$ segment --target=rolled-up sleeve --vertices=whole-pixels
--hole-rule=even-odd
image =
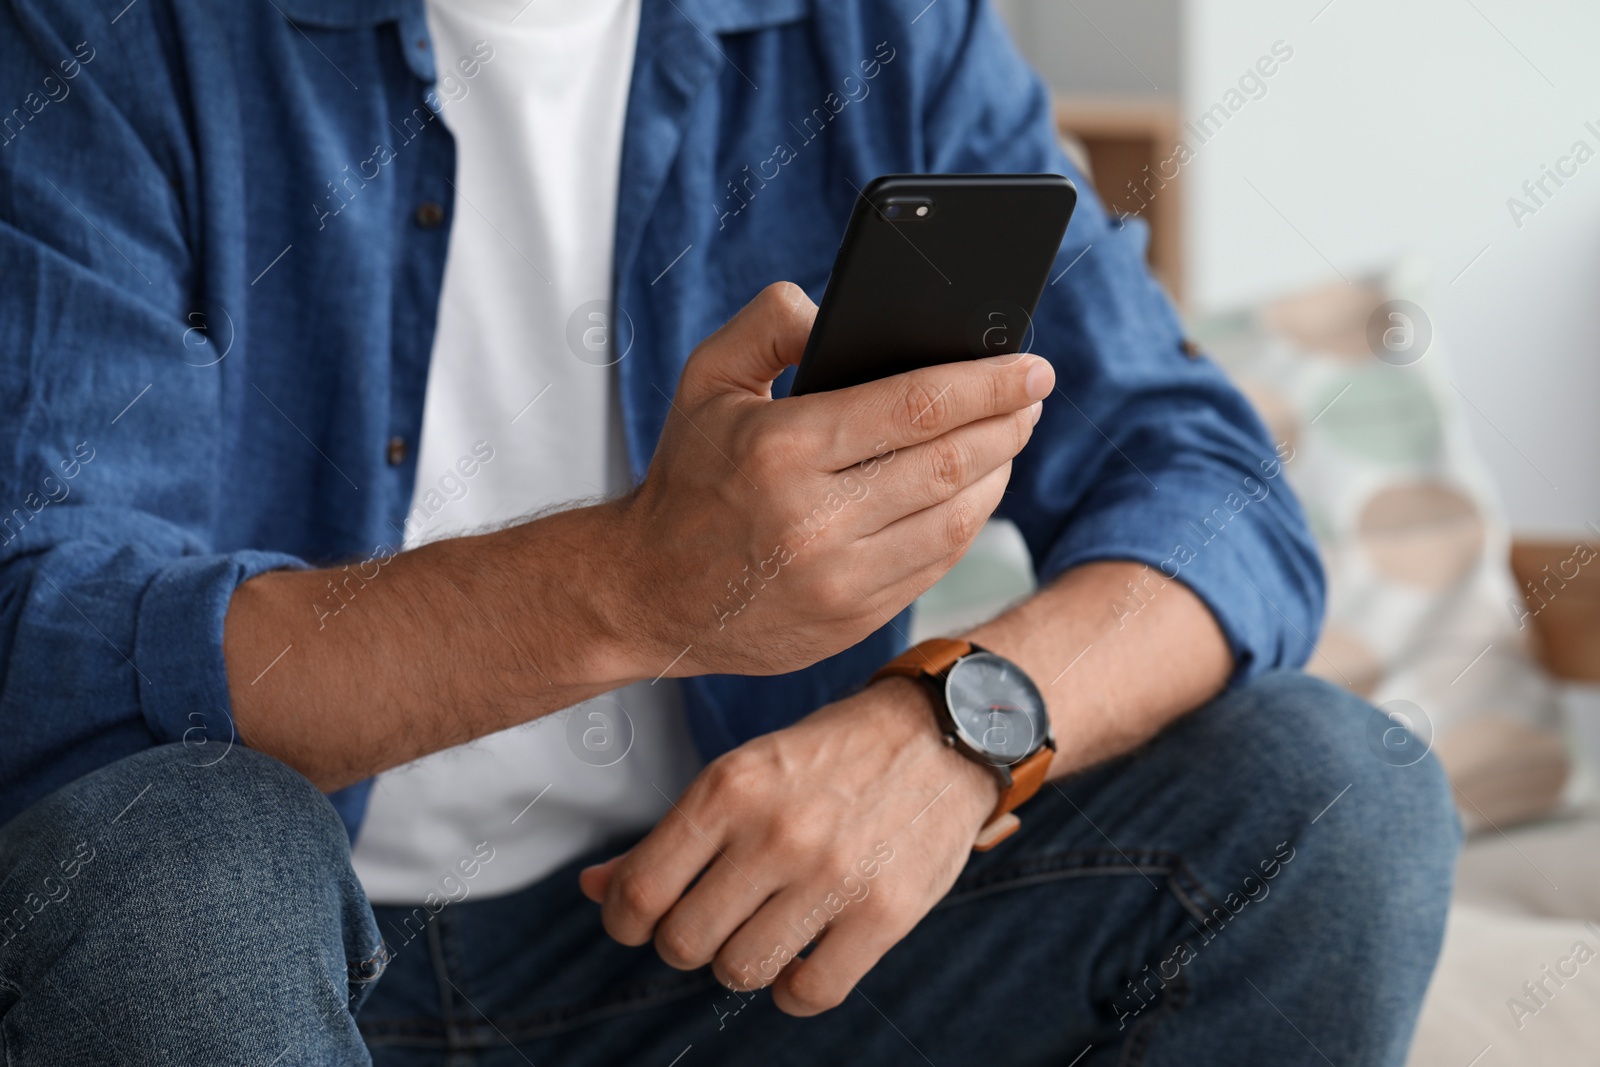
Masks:
[[[0,153],[0,498],[0,764],[0,821],[88,770],[154,744],[184,740],[220,753],[233,738],[222,639],[228,602],[238,584],[268,569],[303,566],[293,555],[251,550],[219,552],[212,540],[219,512],[229,396],[218,355],[225,342],[194,309],[191,227],[180,191],[186,177],[181,114],[138,113],[145,103],[101,81],[109,62],[85,37],[0,15],[0,95],[24,102],[29,116],[8,126]]]
[[[266,570],[303,565],[292,556],[252,551],[213,555],[145,513],[74,501],[80,491],[87,495],[94,465],[107,459],[103,443],[75,478],[41,474],[57,497],[29,518],[26,502],[5,517],[14,535],[0,550],[0,641],[4,657],[0,726],[9,738],[0,761],[7,782],[0,817],[8,817],[37,794],[105,762],[153,744],[182,741],[220,753],[232,739],[229,695],[222,649],[223,626],[229,600],[238,584]],[[16,472],[8,467],[0,477],[11,493]]]
[[[924,53],[942,69],[930,75],[923,110],[928,171],[1057,172],[1073,176],[1080,192],[1078,207],[1036,313],[1032,347],[1055,364],[1059,382],[1029,445],[1018,459],[1000,514],[1015,521],[1028,543],[1041,582],[1091,560],[1139,561],[1190,587],[1210,609],[1233,650],[1235,683],[1270,668],[1304,664],[1318,635],[1324,596],[1323,572],[1303,514],[1282,473],[1293,446],[1272,440],[1249,404],[1213,364],[1188,346],[1175,311],[1145,267],[1146,228],[1140,221],[1112,219],[1058,146],[1049,94],[1019,55],[987,2],[972,1],[929,8],[926,18],[943,20],[943,50]],[[1150,195],[1163,195],[1156,177]]]
[[[140,686],[140,705],[144,720],[158,740],[201,739],[196,735],[203,729],[205,740],[222,739],[202,709],[217,709],[225,714],[231,704],[223,654],[223,624],[233,591],[245,581],[269,570],[304,566],[296,558],[271,552],[244,551],[221,555],[194,555],[163,566],[150,578],[138,602],[134,623],[134,664],[147,683]]]
[[[85,771],[153,744],[181,741],[224,749],[233,737],[222,641],[226,609],[237,585],[266,570],[305,565],[292,555],[260,551],[215,552],[206,532],[205,513],[218,504],[211,471],[218,453],[216,385],[202,384],[205,370],[190,367],[196,382],[153,364],[181,353],[184,328],[110,285],[75,285],[79,296],[53,323],[39,323],[29,308],[57,302],[63,282],[89,269],[61,261],[39,270],[41,260],[59,260],[13,226],[0,226],[0,275],[18,280],[0,291],[0,355],[4,416],[0,424],[0,643],[0,729],[8,739],[0,749],[0,821]]]

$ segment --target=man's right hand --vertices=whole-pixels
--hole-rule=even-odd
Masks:
[[[949,364],[831,393],[773,401],[769,384],[803,352],[816,308],[793,285],[771,287],[691,355],[645,482],[621,500],[553,513],[504,530],[436,541],[361,568],[269,571],[239,585],[229,605],[224,638],[227,678],[239,741],[288,762],[329,792],[424,755],[523,723],[657,673],[781,673],[806,666],[860,641],[925,590],[959,558],[997,503],[1054,375],[1046,361],[1030,356]],[[318,606],[331,596],[343,604],[332,623]]]
[[[960,558],[1003,496],[1013,458],[1027,442],[1055,378],[1050,363],[1034,355],[1008,356],[945,364],[827,393],[773,400],[770,383],[802,355],[817,309],[793,284],[771,285],[690,355],[645,481],[632,494],[606,507],[617,526],[607,540],[619,553],[625,580],[608,612],[635,647],[679,676],[707,673],[773,674],[797,670],[857,643],[922,594]]]

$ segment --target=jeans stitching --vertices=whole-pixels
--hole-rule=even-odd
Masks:
[[[966,903],[970,900],[996,892],[1042,884],[1062,878],[1105,876],[1123,874],[1157,875],[1166,878],[1184,862],[1180,856],[1167,850],[1142,850],[1092,849],[1040,854],[961,878],[933,910]]]
[[[1201,909],[1201,901],[1216,903],[1182,855],[1164,849],[1128,850],[1112,848],[1046,853],[984,871],[960,881],[934,909],[960,905],[993,893],[1034,886],[1061,879],[1137,873],[1146,877],[1159,876],[1186,914],[1199,918],[1207,913]],[[1190,1000],[1192,989],[1187,972],[1180,969],[1175,979],[1165,983],[1157,1010],[1135,1023],[1119,1058],[1120,1067],[1138,1067],[1145,1062],[1154,1040],[1155,1031],[1160,1022],[1184,1008]]]
[[[1125,1045],[1119,1063],[1121,1067],[1141,1067],[1153,1045],[1156,1027],[1165,1019],[1175,1014],[1189,1004],[1192,988],[1188,971],[1180,967],[1174,979],[1165,981],[1160,1004],[1155,1012],[1137,1022]],[[1219,905],[1215,897],[1204,885],[1186,861],[1179,856],[1167,879],[1169,889],[1187,913],[1196,917],[1208,916],[1202,904]],[[1184,935],[1181,943],[1188,945],[1191,939]]]
[[[449,925],[451,921],[441,910],[428,930],[428,946],[431,964],[438,986],[442,1015],[438,1023],[444,1034],[445,1047],[452,1051],[471,1046],[462,1035],[474,1023],[457,1010],[457,998],[466,999],[455,978],[465,981],[456,939],[450,936]]]
[[[1169,982],[1163,991],[1161,1003],[1155,1012],[1136,1023],[1125,1044],[1119,1062],[1119,1067],[1140,1067],[1144,1062],[1153,1044],[1156,1026],[1165,1018],[1175,1014],[1189,1003],[1190,986],[1186,972],[1179,970],[1177,978]]]
[[[347,961],[348,982],[355,987],[373,982],[382,976],[391,959],[387,946],[381,939],[374,953],[360,960]]]

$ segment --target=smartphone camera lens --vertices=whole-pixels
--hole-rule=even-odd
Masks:
[[[935,205],[931,199],[924,197],[897,197],[883,201],[879,208],[882,216],[885,220],[898,223],[909,223],[928,219],[933,213]]]

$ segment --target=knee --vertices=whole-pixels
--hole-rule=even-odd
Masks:
[[[1190,761],[1206,766],[1207,796],[1222,807],[1206,838],[1194,847],[1198,880],[1207,891],[1230,889],[1195,943],[1204,943],[1248,902],[1254,910],[1209,965],[1236,984],[1238,973],[1257,973],[1284,1017],[1305,1020],[1321,1049],[1343,1051],[1350,1062],[1399,1062],[1441,945],[1460,834],[1448,781],[1424,742],[1390,732],[1400,728],[1381,711],[1341,689],[1300,673],[1269,674],[1215,700],[1179,725]],[[1329,989],[1338,989],[1338,1012],[1324,1013]],[[1348,1028],[1350,1018],[1363,1019],[1361,1028]]]
[[[75,999],[104,1019],[106,1030],[160,1031],[177,1047],[192,1048],[203,1062],[243,1062],[262,1048],[294,1044],[322,1062],[350,1062],[361,1044],[350,1012],[387,961],[372,914],[350,865],[347,835],[335,810],[309,781],[282,763],[242,747],[168,745],[129,756],[86,776],[31,807],[0,833],[4,881],[21,887],[56,885],[56,896],[14,912],[0,948],[0,1007],[10,1035],[44,1048],[61,1036],[58,990],[72,986]]]
[[[336,811],[308,780],[277,760],[236,744],[218,759],[219,747],[175,744],[145,750],[91,773],[35,804],[5,828],[5,856],[25,865],[58,865],[64,847],[74,873],[91,872],[73,888],[96,897],[89,905],[111,921],[123,909],[148,915],[151,905],[181,911],[242,907],[258,912],[311,896],[336,897],[351,885],[348,838]]]
[[[143,846],[160,851],[170,844],[203,839],[227,845],[232,852],[291,847],[296,854],[312,859],[348,852],[348,839],[336,812],[325,798],[305,777],[277,760],[237,744],[229,748],[172,744],[143,750],[77,780],[24,814],[23,818],[54,824],[54,830],[77,828],[141,838]]]
[[[1257,784],[1259,804],[1270,807],[1291,843],[1339,872],[1339,881],[1397,903],[1437,906],[1441,922],[1461,835],[1447,778],[1423,737],[1411,734],[1381,711],[1341,688],[1297,672],[1271,673],[1226,695],[1204,710],[1212,715],[1209,751],[1216,753],[1220,773]]]

